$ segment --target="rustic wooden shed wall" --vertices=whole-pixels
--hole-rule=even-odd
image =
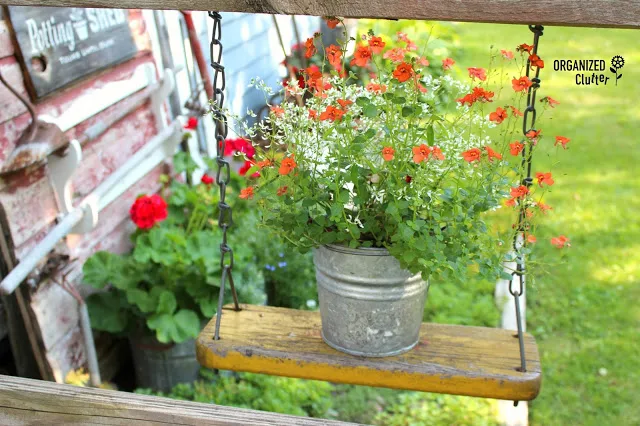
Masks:
[[[78,323],[78,308],[74,299],[56,284],[46,280],[30,296],[34,325],[40,332],[40,345],[48,360],[46,371],[40,371],[46,378],[61,381],[68,370],[85,364],[85,350]],[[46,165],[22,171],[0,179],[0,202],[6,212],[10,232],[18,260],[45,236],[54,224],[59,212]],[[83,159],[73,178],[74,199],[79,202],[157,133],[154,116],[148,103],[141,106],[95,140],[83,147]],[[74,262],[68,269],[70,279],[77,283],[83,261],[96,250],[122,252],[129,249],[128,208],[138,194],[156,191],[163,166],[159,166],[101,212],[98,226],[88,234],[70,236],[55,249],[69,255]],[[96,96],[95,102],[100,103],[99,90],[109,83],[130,79],[141,65],[154,63],[150,41],[139,9],[130,13],[130,23],[139,51],[133,59],[74,85],[35,105],[38,113],[58,118],[82,96]],[[31,121],[23,105],[4,87],[0,87],[0,165],[6,160],[21,133]],[[26,94],[25,84],[12,42],[6,15],[0,19],[0,71],[21,93]],[[119,108],[121,101],[66,132],[70,138],[74,138],[97,121],[105,119]]]

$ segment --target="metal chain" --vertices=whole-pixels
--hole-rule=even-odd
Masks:
[[[219,187],[219,193],[220,197],[218,205],[219,211],[218,224],[222,231],[222,241],[220,245],[221,258],[220,265],[222,272],[219,296],[214,339],[219,340],[219,333],[226,282],[229,281],[234,303],[234,307],[236,311],[240,310],[232,273],[234,262],[233,250],[228,244],[228,230],[233,225],[232,208],[226,201],[226,189],[231,179],[230,166],[229,162],[225,160],[224,156],[228,131],[227,119],[223,110],[225,98],[224,92],[226,84],[225,69],[221,63],[222,59],[223,47],[221,41],[222,29],[221,14],[210,10],[209,16],[213,21],[213,28],[210,49],[211,66],[214,70],[213,85],[212,113],[215,121],[216,157],[217,168],[216,173],[216,182]],[[220,80],[221,86],[217,87]],[[217,47],[217,57],[215,52]]]
[[[527,134],[532,131],[536,132],[535,125],[537,114],[535,107],[537,90],[540,86],[540,80],[539,78],[540,68],[536,66],[535,76],[531,78],[531,61],[527,59],[526,76],[531,79],[532,84],[528,89],[527,96],[527,105],[524,112],[523,123],[523,140],[524,148],[522,152],[522,168],[526,171],[526,175],[521,184],[529,188],[533,182],[532,175],[532,157],[533,145],[527,143]],[[516,271],[512,273],[511,279],[509,282],[509,292],[513,296],[515,305],[521,365],[517,370],[521,372],[527,372],[524,342],[524,336],[520,303],[520,297],[524,292],[524,278],[525,274],[524,259],[524,255],[520,255],[516,261]],[[518,217],[517,231],[513,241],[513,249],[517,252],[520,243],[519,239],[521,233],[526,231],[526,206],[523,204],[520,209]],[[539,39],[543,34],[544,27],[540,25],[529,25],[529,29],[533,32],[534,36],[532,53],[537,55]],[[513,285],[516,275],[518,279],[518,288],[514,289]],[[514,406],[517,406],[518,401],[514,401]]]

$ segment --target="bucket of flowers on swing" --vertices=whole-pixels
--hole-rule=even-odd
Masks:
[[[266,133],[271,145],[257,148],[241,198],[254,200],[262,211],[262,224],[302,250],[314,250],[323,340],[337,350],[360,356],[388,356],[408,351],[418,343],[429,281],[446,280],[464,284],[470,275],[485,279],[512,278],[502,263],[528,254],[536,238],[531,234],[534,220],[550,208],[540,200],[553,181],[549,172],[538,173],[535,187],[520,184],[527,171],[521,158],[532,154],[542,137],[541,130],[521,134],[522,113],[532,81],[522,73],[531,54],[523,44],[516,55],[509,51],[493,52],[489,69],[471,67],[463,80],[454,79],[455,61],[450,58],[425,58],[428,46],[419,47],[402,32],[392,39],[370,32],[357,42],[351,59],[346,58],[352,38],[344,45],[322,46],[319,33],[305,41],[306,57],[321,56],[323,66],[306,69],[304,86],[295,81],[285,85],[285,103],[273,105],[267,122],[242,128],[249,137]],[[502,207],[522,213],[525,223],[502,234],[491,233],[486,222],[487,214]],[[496,93],[506,82],[508,95],[497,107]],[[517,234],[523,234],[523,243],[507,256],[512,247],[510,241]],[[270,95],[272,89],[258,79],[254,84]],[[558,137],[556,144],[566,149],[567,138]],[[545,109],[558,102],[546,97]],[[543,61],[536,55],[534,66],[543,67]],[[354,73],[353,68],[364,68],[364,73]]]

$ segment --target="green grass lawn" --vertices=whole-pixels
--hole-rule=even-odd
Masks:
[[[557,258],[559,251],[548,245],[549,237],[564,234],[571,238],[571,248],[554,262],[528,288],[528,330],[536,336],[540,348],[543,368],[543,384],[540,396],[531,405],[530,413],[532,425],[631,425],[640,423],[640,331],[640,218],[640,148],[637,143],[640,130],[640,64],[639,31],[622,30],[547,27],[541,40],[539,53],[546,61],[546,68],[542,70],[540,96],[549,95],[561,102],[544,125],[543,149],[535,160],[534,170],[546,171],[553,165],[556,184],[545,200],[555,208],[538,230],[538,250],[549,259]],[[531,43],[532,35],[525,26],[461,24],[456,26],[464,56],[457,62],[461,67],[486,65],[490,45],[513,50],[518,43]],[[612,55],[621,55],[626,60],[618,86],[577,86],[574,72],[553,72],[553,59],[604,59],[609,67]],[[571,138],[570,149],[556,157],[552,144],[556,134]]]

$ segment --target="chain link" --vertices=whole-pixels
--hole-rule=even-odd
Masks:
[[[233,250],[228,244],[228,231],[233,224],[232,208],[226,201],[226,190],[231,178],[230,164],[224,157],[228,127],[227,118],[223,112],[225,97],[224,91],[226,84],[225,68],[222,64],[223,45],[221,41],[222,31],[222,15],[218,12],[210,11],[209,16],[213,21],[213,28],[210,49],[211,66],[213,70],[213,87],[212,112],[215,123],[214,133],[216,142],[216,162],[217,166],[216,177],[216,182],[219,187],[219,209],[218,224],[222,231],[222,241],[220,245],[221,260],[220,265],[222,272],[218,305],[216,316],[216,325],[214,339],[219,340],[219,333],[226,282],[229,282],[233,297],[235,311],[240,310],[232,273],[234,262]]]
[[[529,59],[527,60],[526,75],[532,83],[527,92],[527,105],[523,114],[523,140],[524,148],[522,152],[522,167],[527,173],[521,184],[529,188],[533,184],[532,173],[532,161],[533,143],[528,141],[527,133],[536,131],[535,124],[537,116],[535,105],[537,91],[540,86],[540,67],[535,67],[535,75],[531,78],[532,67]],[[519,255],[516,260],[516,271],[512,273],[508,289],[514,300],[515,306],[521,365],[517,370],[521,372],[527,372],[524,342],[524,337],[520,301],[520,297],[524,294],[525,278],[524,255]],[[519,211],[517,229],[513,242],[513,248],[517,253],[519,246],[524,242],[520,242],[521,234],[527,231],[526,218],[526,206],[522,205]],[[544,27],[540,25],[529,25],[529,29],[534,35],[532,54],[538,54],[539,39],[543,34]],[[516,276],[518,281],[517,289],[513,289]],[[516,407],[519,401],[514,401]]]

